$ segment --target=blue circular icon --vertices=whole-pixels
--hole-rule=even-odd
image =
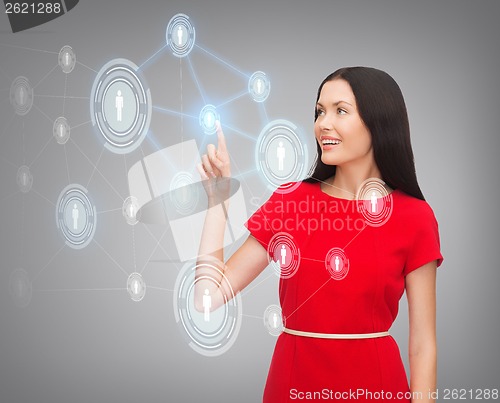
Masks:
[[[195,29],[187,15],[180,13],[171,18],[167,26],[166,33],[166,40],[174,56],[181,58],[187,56],[191,51],[195,43]]]
[[[199,115],[199,123],[202,129],[205,134],[214,134],[216,131],[216,122],[221,119],[214,105],[208,104],[203,107]]]
[[[34,92],[32,87],[29,81],[26,77],[20,76],[15,79],[11,85],[10,92],[10,102],[14,109],[16,114],[23,116],[27,114],[31,109],[33,104]]]
[[[174,295],[174,312],[177,323],[181,326],[183,333],[187,339],[190,347],[200,354],[207,356],[217,356],[223,354],[233,345],[241,327],[242,310],[241,305],[241,298],[239,294],[235,294],[229,282],[221,269],[212,263],[198,263],[200,264],[187,263],[180,272],[176,281]],[[225,303],[215,310],[213,305],[219,296]],[[200,306],[196,306],[195,301],[197,292],[200,299]],[[218,295],[221,291],[222,296]]]
[[[151,91],[140,74],[137,65],[125,59],[116,59],[109,62],[99,71],[92,88],[90,105],[92,122],[98,129],[105,141],[105,145],[110,151],[120,154],[128,153],[136,149],[143,141],[149,129],[152,112]]]
[[[73,70],[76,64],[76,56],[71,46],[64,46],[60,51],[58,57],[58,63],[64,73],[68,74],[69,73]]]
[[[61,192],[56,205],[56,223],[62,234],[65,239],[67,245],[75,249],[81,249],[88,245],[91,241],[94,235],[96,227],[96,211],[95,207],[89,199],[87,189],[77,184],[73,184],[68,186]]]
[[[70,134],[70,126],[66,118],[64,117],[58,117],[55,121],[53,127],[53,134],[58,144],[64,144],[69,140]]]
[[[256,71],[258,72],[253,73],[248,82],[248,90],[250,94],[255,102],[264,102],[268,97],[270,93],[271,88],[271,84],[268,77],[265,73],[261,71]]]
[[[19,188],[22,193],[26,193],[30,191],[32,187],[33,183],[33,176],[28,166],[24,165],[18,169],[16,176],[16,181]]]
[[[306,173],[307,163],[307,151],[306,147],[300,139],[295,125],[285,120],[275,120],[266,125],[261,132],[257,142],[255,158],[257,167],[269,185],[273,190],[277,188],[281,192],[290,192],[296,187],[303,178]],[[293,183],[293,185],[281,186],[289,183]]]

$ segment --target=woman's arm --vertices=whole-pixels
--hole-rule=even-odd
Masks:
[[[249,236],[243,244],[229,259],[226,263],[224,262],[223,247],[224,236],[227,220],[227,212],[229,208],[230,182],[230,160],[222,130],[218,121],[217,123],[218,148],[211,144],[207,145],[207,154],[202,156],[202,163],[198,167],[208,199],[208,206],[200,243],[196,269],[195,298],[195,305],[200,312],[203,308],[203,294],[208,293],[212,300],[211,310],[215,310],[239,292],[261,273],[268,264],[267,251],[253,236]]]
[[[408,301],[409,317],[409,328],[410,389],[413,398],[411,402],[418,403],[436,402],[430,398],[429,392],[434,392],[436,388],[437,368],[436,323],[436,261],[433,261],[409,273],[406,277],[406,292]]]

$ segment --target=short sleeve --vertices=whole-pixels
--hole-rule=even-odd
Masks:
[[[265,203],[249,218],[245,224],[251,235],[265,248],[267,248],[273,236],[274,235],[282,231],[284,208],[284,195],[278,191],[275,191]]]
[[[408,228],[412,230],[412,240],[409,249],[403,274],[405,276],[414,270],[432,261],[437,260],[437,268],[441,265],[443,258],[440,249],[440,241],[438,223],[430,206],[424,201],[412,216],[408,223]]]

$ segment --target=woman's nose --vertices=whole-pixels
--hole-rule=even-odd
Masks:
[[[321,130],[329,131],[333,129],[333,119],[327,114],[323,116],[322,116],[319,121],[319,126]]]

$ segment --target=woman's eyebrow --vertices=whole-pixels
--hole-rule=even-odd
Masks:
[[[341,103],[345,103],[351,106],[353,106],[352,104],[344,100],[338,100],[340,101],[333,102],[332,105],[337,106]],[[324,106],[320,103],[322,102],[317,102],[316,105],[322,107]]]

